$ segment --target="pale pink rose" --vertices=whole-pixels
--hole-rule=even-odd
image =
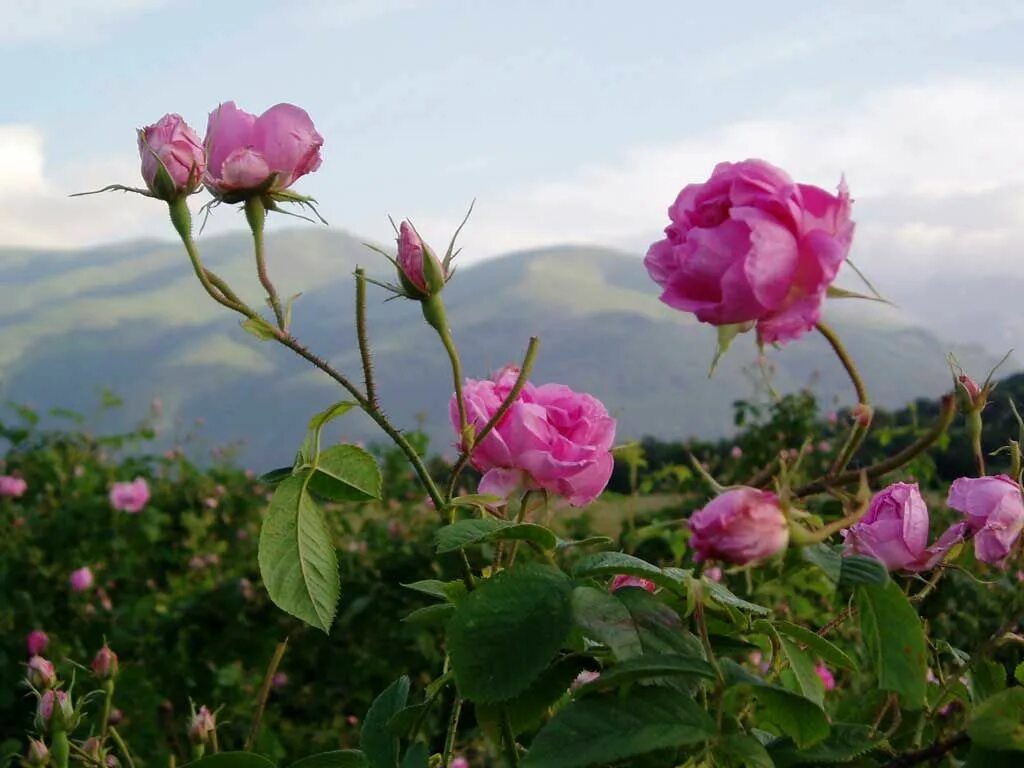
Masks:
[[[1020,486],[1006,474],[989,477],[957,479],[951,486],[947,502],[950,507],[965,514],[968,525],[973,534],[976,558],[987,563],[1001,565],[1005,562],[1024,527],[1024,502]]]
[[[22,477],[4,475],[0,475],[0,498],[17,498],[22,496],[27,490],[27,483]]]
[[[738,487],[726,491],[690,516],[689,525],[692,535],[690,544],[696,551],[695,560],[718,559],[737,564],[744,564],[772,556],[786,547],[789,536],[788,524],[774,493],[747,487]]]
[[[730,455],[733,459],[740,459],[743,455],[743,451],[741,447],[737,445],[735,445],[731,448]]]
[[[276,104],[258,117],[237,107],[229,100],[210,113],[205,141],[209,161],[204,181],[214,194],[221,196],[254,190],[277,192],[285,190],[301,177],[318,169],[321,163],[320,148],[324,142],[306,111],[291,104]]]
[[[614,577],[609,586],[609,591],[615,592],[623,588],[640,588],[652,593],[656,590],[656,586],[654,582],[640,577],[623,574],[619,574]]]
[[[817,323],[826,291],[849,251],[854,229],[850,216],[851,201],[844,182],[835,196],[817,187],[795,183],[786,173],[762,160],[752,159],[737,163],[719,163],[706,183],[686,185],[670,209],[666,237],[651,246],[644,262],[651,277],[663,289],[661,300],[673,308],[695,313],[699,320],[715,325],[754,323],[762,343],[793,341]]]
[[[434,294],[442,288],[448,276],[431,248],[423,242],[415,229],[408,220],[403,220],[400,225],[396,260],[399,268],[399,279],[407,291],[417,297],[424,297]]]
[[[47,634],[42,630],[37,629],[28,633],[26,637],[26,646],[27,652],[30,657],[34,656],[38,656],[45,652],[50,642]]]
[[[190,742],[195,745],[204,745],[209,743],[213,734],[216,729],[216,721],[215,714],[210,712],[204,704],[193,716],[188,731]]]
[[[573,507],[588,504],[600,495],[611,476],[613,461],[610,451],[615,436],[615,421],[600,402],[590,395],[576,392],[562,384],[535,385],[527,383],[500,423],[472,450],[472,465],[484,474],[479,487],[480,493],[506,498],[518,490],[541,488],[566,498]],[[478,430],[482,429],[512,389],[518,375],[518,368],[506,367],[487,380],[467,380],[463,390],[469,423]],[[453,395],[449,405],[450,419],[458,437],[459,421],[457,402]]]
[[[56,683],[56,672],[54,666],[51,662],[39,655],[36,655],[31,657],[28,663],[27,678],[28,682],[37,690],[45,690],[53,687]]]
[[[134,514],[140,512],[150,500],[150,492],[147,481],[141,477],[137,477],[131,482],[122,482],[114,483],[109,494],[110,503],[115,510],[123,511]]]
[[[842,532],[845,542],[845,553],[866,555],[878,559],[890,570],[922,571],[930,569],[940,562],[950,549],[963,539],[966,529],[963,523],[951,525],[934,544],[929,546],[930,521],[927,507],[916,484],[895,483],[875,494],[865,516],[851,528]]]
[[[72,590],[79,593],[87,591],[93,586],[94,578],[90,568],[88,566],[84,566],[72,572],[69,577],[69,583]]]
[[[453,758],[450,764],[450,768],[470,768],[470,763],[466,758],[459,756]]]
[[[712,581],[716,582],[720,582],[724,573],[721,568],[716,566],[704,570],[703,575]]]
[[[194,192],[198,187],[206,167],[206,153],[197,135],[178,114],[167,114],[156,123],[138,131],[138,146],[141,159],[141,174],[150,192],[161,199],[170,201]],[[161,177],[160,168],[166,170],[166,177]]]
[[[826,691],[832,691],[836,686],[835,679],[830,669],[823,663],[819,662],[815,667],[815,671],[822,683]]]
[[[831,451],[831,445],[829,441],[821,440],[818,445],[818,451],[821,453],[827,453]]]

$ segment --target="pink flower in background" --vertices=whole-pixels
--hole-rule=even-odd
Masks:
[[[450,768],[470,768],[470,764],[466,758],[459,756],[452,759],[450,764]]]
[[[112,507],[116,510],[131,513],[138,513],[143,509],[150,499],[150,492],[147,481],[141,477],[137,477],[131,482],[119,482],[113,484],[109,496]]]
[[[193,192],[198,188],[206,167],[206,153],[197,135],[178,114],[167,114],[156,123],[139,130],[138,143],[141,160],[141,172],[148,189],[159,198],[170,201]],[[160,174],[161,169],[166,170],[166,178]]]
[[[939,563],[949,550],[963,539],[965,528],[963,523],[951,525],[934,545],[929,546],[930,526],[928,509],[916,484],[894,483],[874,495],[866,515],[857,523],[843,532],[846,553],[866,555],[878,559],[890,570],[924,571]]]
[[[695,559],[700,560],[712,558],[738,564],[744,564],[772,556],[786,547],[790,535],[787,522],[774,493],[747,487],[738,487],[724,492],[690,516],[691,545],[696,551]]]
[[[72,590],[79,593],[87,591],[93,586],[94,578],[90,568],[87,565],[72,572],[69,577],[69,583]]]
[[[694,313],[700,321],[716,325],[755,324],[762,343],[786,342],[797,338],[817,324],[826,292],[850,249],[854,226],[850,218],[851,199],[843,182],[836,196],[814,186],[795,183],[786,173],[762,160],[752,159],[737,163],[719,163],[707,182],[687,185],[670,208],[666,237],[651,246],[644,261],[651,278],[663,288],[661,300],[673,308]]]
[[[44,631],[36,629],[28,633],[26,637],[26,647],[29,657],[42,655],[46,650],[49,645],[49,637]]]
[[[1006,559],[1024,528],[1024,505],[1021,488],[1014,480],[1004,474],[990,477],[956,479],[949,489],[948,506],[966,515],[967,525],[974,534],[974,545],[976,558],[987,563],[1001,565]]]
[[[275,192],[285,190],[301,177],[320,168],[323,138],[316,130],[308,114],[299,107],[284,103],[273,106],[258,117],[236,107],[233,101],[222,104],[210,113],[205,143],[208,155],[208,165],[204,181],[215,195],[255,190]]]
[[[823,440],[818,443],[818,451],[821,453],[827,453],[831,451],[831,443],[827,441]]]
[[[615,423],[601,402],[588,394],[578,393],[564,385],[555,383],[536,386],[528,382],[499,424],[472,450],[472,465],[483,473],[478,492],[506,498],[521,489],[544,489],[567,498],[571,505],[580,506],[591,502],[603,491],[611,476],[613,461],[610,451],[615,436]],[[482,429],[514,386],[519,370],[510,366],[499,371],[489,380],[466,380],[464,394],[469,423],[478,430]],[[458,406],[454,394],[449,405],[450,420],[458,436],[459,430]]]
[[[575,691],[587,684],[592,682],[600,677],[600,672],[589,670],[582,670],[570,685],[570,690]]]
[[[830,411],[826,418],[829,424],[838,424],[838,413],[835,411]]]
[[[724,573],[721,568],[716,566],[716,567],[707,568],[703,573],[704,576],[715,582],[720,582]]]
[[[272,679],[272,686],[274,689],[279,691],[287,687],[289,680],[289,676],[284,672],[276,672]]]
[[[640,577],[623,574],[619,574],[614,577],[611,582],[609,588],[610,592],[615,592],[623,588],[640,588],[652,593],[656,590],[656,586],[654,582]]]
[[[0,497],[13,498],[21,497],[27,490],[27,483],[23,478],[14,476],[0,475]]]
[[[815,667],[815,671],[822,683],[826,691],[832,691],[836,686],[835,679],[830,669],[823,663],[819,662]]]
[[[730,455],[733,459],[740,459],[743,455],[743,451],[741,447],[737,445],[735,445],[731,448]]]

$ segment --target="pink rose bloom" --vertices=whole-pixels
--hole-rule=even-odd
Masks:
[[[47,634],[41,630],[32,630],[26,637],[26,646],[29,657],[38,656],[44,653],[49,644],[49,639]]]
[[[706,183],[686,185],[669,211],[670,224],[665,230],[666,238],[651,245],[644,263],[651,277],[663,289],[661,300],[673,308],[694,313],[700,321],[716,325],[755,323],[760,340],[765,343],[786,342],[797,338],[817,323],[826,291],[849,251],[854,227],[850,217],[851,200],[843,182],[836,196],[814,186],[794,183],[786,173],[762,160],[752,159],[737,163],[719,163]]]
[[[27,483],[23,478],[14,476],[0,475],[0,497],[17,498],[23,495],[27,489]]]
[[[774,493],[747,487],[738,487],[724,492],[690,517],[691,545],[696,551],[696,561],[712,558],[738,564],[744,564],[770,557],[786,547],[789,536],[788,524]]]
[[[704,576],[711,580],[715,582],[720,582],[724,573],[720,567],[713,567],[711,568],[707,568],[703,573]]]
[[[285,190],[301,177],[318,169],[321,163],[320,149],[323,141],[308,114],[299,107],[284,103],[273,106],[258,117],[238,108],[230,101],[222,104],[210,113],[205,144],[208,155],[208,166],[204,181],[214,194],[221,196],[233,192],[258,191],[279,192]],[[266,186],[273,174],[273,182]]]
[[[72,591],[80,593],[88,590],[93,586],[94,578],[90,568],[85,566],[70,573],[69,581]]]
[[[830,669],[823,663],[819,662],[815,667],[815,671],[822,683],[826,691],[832,691],[836,686],[835,679]]]
[[[596,398],[555,383],[536,386],[528,382],[500,423],[472,451],[471,462],[483,475],[478,492],[505,498],[520,489],[543,489],[566,498],[573,507],[588,504],[600,495],[610,479],[614,463],[610,451],[615,436],[615,421]],[[487,380],[467,380],[463,390],[469,423],[480,431],[512,389],[518,375],[516,367],[506,367]],[[458,436],[459,422],[457,401],[453,395],[449,405],[450,420]]]
[[[206,155],[203,145],[195,133],[178,114],[167,114],[156,123],[138,131],[138,143],[141,160],[141,173],[149,191],[163,200],[172,200],[196,191],[206,168]],[[162,168],[166,170],[167,178],[161,179],[159,172]]]
[[[974,535],[975,556],[985,563],[1001,565],[1008,557],[1024,526],[1024,503],[1020,486],[1006,474],[990,477],[956,479],[951,486],[947,502],[950,507],[966,515],[966,523]]]
[[[150,499],[150,492],[147,481],[141,477],[137,477],[131,482],[118,482],[112,486],[109,496],[112,507],[116,510],[131,513],[138,513],[143,509]]]
[[[399,269],[399,279],[405,289],[418,298],[429,296],[441,289],[449,277],[429,246],[425,244],[409,221],[403,220],[400,225],[398,241],[397,262]]]
[[[608,591],[615,592],[623,588],[640,588],[652,593],[656,590],[656,586],[654,582],[643,578],[624,574],[619,574],[614,577],[611,582]]]
[[[930,569],[940,562],[950,549],[963,539],[965,528],[963,522],[950,526],[933,546],[928,546],[930,524],[928,511],[917,484],[894,483],[875,495],[865,516],[856,524],[843,532],[846,554],[859,554],[873,557],[882,562],[890,570],[922,571]]]

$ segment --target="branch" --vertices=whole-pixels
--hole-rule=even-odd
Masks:
[[[964,730],[947,739],[938,741],[928,747],[901,754],[884,764],[882,768],[908,768],[939,757],[968,742],[970,737]]]

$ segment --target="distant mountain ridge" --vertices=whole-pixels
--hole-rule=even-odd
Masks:
[[[100,428],[136,421],[156,395],[164,402],[162,429],[168,441],[202,417],[209,440],[244,442],[244,460],[261,469],[290,460],[309,415],[344,395],[285,348],[260,343],[239,328],[235,317],[208,299],[196,281],[180,245],[161,241],[140,241],[72,252],[0,249],[0,399],[92,412],[104,387],[126,398],[124,412],[104,415]],[[662,305],[639,260],[623,252],[587,246],[564,246],[512,254],[460,269],[444,294],[467,376],[480,377],[521,356],[530,334],[542,337],[534,379],[557,380],[600,397],[619,420],[619,437],[715,437],[731,431],[731,402],[752,395],[759,375],[751,368],[757,353],[750,338],[740,338],[709,381],[707,374],[715,344],[715,330]],[[364,265],[372,275],[391,280],[389,265],[346,232],[311,228],[276,231],[268,237],[269,269],[283,295],[304,294],[295,302],[295,335],[358,380],[361,376],[353,329],[354,267]],[[385,292],[373,290],[368,314],[382,401],[388,413],[407,429],[422,422],[438,450],[450,449],[452,436],[444,420],[452,386],[444,353],[412,301],[383,302]],[[950,382],[944,356],[951,347],[889,306],[847,300],[829,302],[825,312],[858,361],[877,403],[895,408],[917,397],[938,395]],[[813,336],[768,354],[775,388],[784,391],[811,385],[825,401],[852,402],[849,383],[822,341]],[[200,242],[204,260],[256,305],[260,299],[248,238],[237,233]],[[996,361],[994,355],[976,348],[953,348],[971,370],[984,371]],[[340,428],[349,439],[379,438],[370,422],[355,415]]]

